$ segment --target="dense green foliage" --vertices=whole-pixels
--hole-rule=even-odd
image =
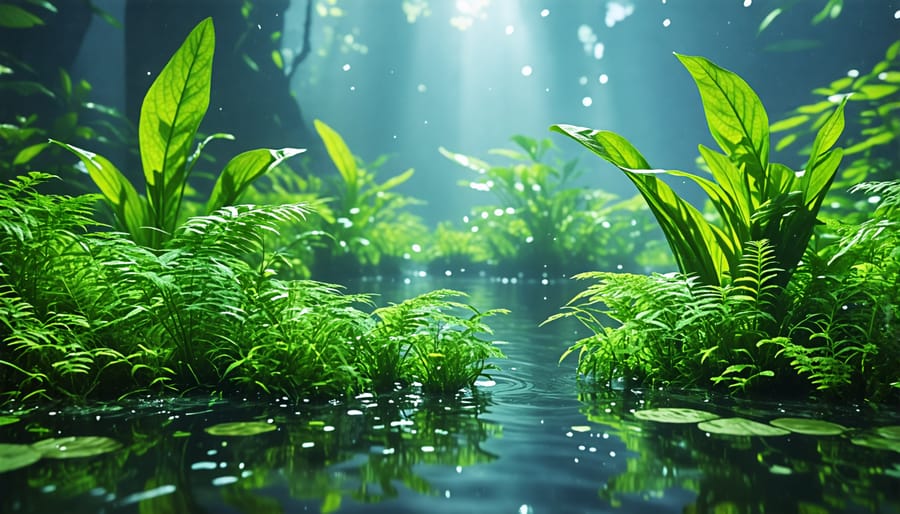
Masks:
[[[37,397],[78,399],[115,397],[147,391],[238,393],[262,392],[293,397],[328,396],[419,383],[429,391],[453,392],[470,384],[502,353],[479,335],[490,331],[482,319],[502,311],[479,312],[447,298],[463,294],[441,290],[369,313],[361,309],[372,302],[367,295],[341,295],[336,286],[310,281],[287,281],[276,278],[269,265],[280,258],[266,242],[281,226],[301,219],[308,213],[305,204],[223,207],[209,215],[188,218],[159,251],[144,247],[113,233],[90,231],[96,194],[73,197],[41,194],[33,189],[50,176],[35,172],[0,186],[0,375],[5,400]],[[378,366],[378,362],[392,359],[396,366]]]
[[[867,71],[852,72],[814,89],[811,101],[792,110],[771,126],[771,132],[780,136],[774,145],[774,150],[784,152],[793,151],[802,156],[808,155],[816,132],[826,121],[835,99],[847,97],[844,159],[844,163],[836,177],[823,214],[826,219],[861,221],[871,215],[873,205],[847,193],[847,188],[865,181],[893,179],[900,164],[900,115],[900,41],[896,41],[885,50],[885,56]]]
[[[740,263],[745,246],[752,241],[769,240],[779,268],[776,282],[782,286],[786,284],[812,236],[817,214],[840,163],[842,149],[831,149],[843,130],[843,101],[828,117],[818,132],[804,170],[795,172],[786,166],[769,161],[769,133],[768,116],[757,95],[740,77],[701,57],[677,55],[696,82],[702,99],[710,132],[724,153],[699,145],[700,153],[713,179],[687,172],[656,169],[623,137],[615,133],[557,124],[553,129],[569,136],[623,171],[638,188],[660,225],[682,272],[695,275],[706,284],[724,285],[740,278]],[[658,176],[667,175],[691,179],[701,187],[718,213],[720,223],[709,222],[699,210],[679,196]]]
[[[359,161],[338,133],[319,119],[314,121],[315,128],[339,174],[340,179],[331,188],[335,197],[333,202],[327,202],[326,207],[320,211],[324,222],[322,229],[328,236],[316,258],[319,271],[330,275],[335,273],[346,274],[348,270],[370,271],[380,269],[396,271],[405,256],[410,253],[413,245],[421,243],[427,231],[420,218],[409,211],[409,207],[421,204],[421,200],[396,192],[396,188],[411,178],[414,172],[411,168],[382,182],[377,181],[377,172],[384,162],[384,157],[368,165]]]
[[[204,146],[215,138],[231,138],[226,134],[212,134],[192,150],[198,129],[208,109],[215,39],[212,20],[207,18],[196,26],[160,73],[145,96],[140,113],[139,134],[140,153],[146,185],[146,196],[140,195],[134,186],[107,158],[65,143],[57,142],[79,157],[113,211],[118,228],[127,232],[138,243],[155,248],[161,247],[182,220],[182,204],[190,176]],[[251,182],[287,158],[305,151],[301,149],[287,148],[279,150],[259,149],[244,152],[231,159],[220,172],[206,205],[206,213],[234,203]]]
[[[512,139],[517,149],[493,149],[490,153],[510,160],[509,165],[493,165],[477,158],[441,149],[443,156],[478,174],[477,179],[461,181],[461,185],[474,190],[493,194],[498,203],[477,207],[464,219],[466,232],[438,233],[430,257],[446,267],[458,263],[467,251],[470,262],[492,264],[507,273],[522,273],[539,276],[558,275],[589,269],[635,268],[634,261],[646,256],[649,242],[658,239],[646,208],[638,197],[623,199],[605,191],[577,186],[576,181],[582,173],[575,160],[553,162],[548,156],[554,148],[549,139],[537,140],[517,134]]]
[[[681,268],[681,274],[638,275],[595,272],[577,276],[597,281],[575,297],[561,313],[550,318],[575,317],[590,329],[593,334],[577,342],[562,357],[578,351],[580,372],[602,381],[621,379],[689,387],[721,384],[738,391],[789,387],[798,392],[818,390],[828,394],[884,399],[896,394],[900,384],[895,366],[900,337],[896,314],[900,304],[896,289],[900,280],[897,205],[900,182],[866,183],[854,189],[868,193],[866,201],[877,205],[872,218],[857,224],[829,222],[829,230],[840,238],[837,244],[809,246],[819,208],[836,173],[842,150],[829,150],[843,129],[842,110],[847,98],[837,97],[838,110],[822,114],[809,154],[806,170],[795,174],[782,165],[768,163],[768,121],[757,96],[740,78],[703,59],[679,56],[697,81],[712,134],[726,154],[700,146],[700,152],[716,183],[690,173],[653,170],[625,139],[613,133],[562,126],[554,126],[622,169],[638,186],[660,222]],[[701,214],[654,175],[663,173],[692,178],[706,191],[721,220],[722,228],[706,221]]]

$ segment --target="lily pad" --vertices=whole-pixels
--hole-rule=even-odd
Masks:
[[[0,416],[0,426],[6,425],[18,422],[21,419],[15,416]]]
[[[900,440],[883,437],[880,437],[876,435],[867,434],[852,438],[851,442],[856,445],[881,450],[889,450],[897,452],[900,452]]]
[[[206,428],[205,431],[211,435],[220,436],[251,436],[273,431],[277,428],[274,424],[256,421],[257,422],[231,422],[214,425]]]
[[[33,448],[29,445],[19,444],[6,444],[0,443],[0,473],[28,466],[41,459],[41,453]]]
[[[654,408],[634,412],[635,417],[642,420],[666,423],[695,423],[715,419],[719,417],[718,415],[708,412],[700,410],[687,408]]]
[[[58,459],[77,458],[94,456],[118,450],[122,447],[121,443],[111,438],[99,436],[71,436],[68,437],[43,439],[34,443],[30,446],[44,457]]]
[[[874,431],[880,436],[889,439],[900,440],[900,425],[894,425],[892,426],[879,427]]]
[[[830,435],[840,435],[848,429],[841,425],[827,421],[805,418],[793,418],[787,417],[785,418],[779,418],[769,421],[771,425],[797,433],[811,435],[829,436]]]
[[[781,428],[738,417],[724,418],[698,423],[698,428],[707,432],[725,435],[742,436],[780,436],[789,434],[789,431]]]

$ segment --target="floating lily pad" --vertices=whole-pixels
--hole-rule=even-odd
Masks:
[[[263,422],[231,422],[214,425],[206,428],[205,431],[211,435],[220,436],[251,436],[273,431],[277,428],[274,424]]]
[[[72,436],[68,437],[45,439],[34,443],[30,446],[44,457],[62,459],[94,456],[118,450],[122,447],[121,443],[111,438],[98,436]]]
[[[41,458],[41,453],[33,448],[29,445],[19,444],[4,444],[0,443],[0,473],[25,467],[37,461]]]
[[[700,410],[687,408],[654,408],[634,412],[635,417],[642,420],[666,423],[695,423],[715,419],[719,417],[718,415],[708,412]]]
[[[900,440],[896,439],[892,439],[885,437],[880,437],[876,435],[867,434],[852,438],[851,442],[857,445],[880,450],[889,450],[897,452],[900,452]]]
[[[707,432],[725,435],[744,436],[781,436],[791,433],[787,430],[750,420],[744,418],[735,417],[731,418],[724,418],[698,423],[698,428]]]
[[[896,425],[892,426],[887,426],[878,428],[874,431],[880,436],[889,439],[900,440],[900,425]]]
[[[0,426],[6,425],[18,422],[21,419],[15,416],[0,416]]]
[[[795,433],[826,436],[827,435],[838,435],[848,430],[844,426],[831,422],[806,418],[778,418],[769,422],[773,426],[788,430]]]

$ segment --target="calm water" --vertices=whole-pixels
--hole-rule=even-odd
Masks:
[[[0,443],[29,443],[48,437],[85,435],[113,437],[123,448],[100,456],[60,460],[44,459],[22,469],[0,473],[0,512],[270,513],[275,512],[464,512],[507,513],[660,512],[769,513],[900,512],[900,456],[895,449],[875,449],[851,444],[851,438],[875,427],[900,424],[898,412],[862,413],[857,407],[763,403],[650,391],[624,390],[578,395],[572,361],[557,367],[558,356],[578,334],[576,325],[561,323],[538,329],[537,325],[575,292],[571,284],[544,285],[455,279],[442,281],[420,279],[412,284],[364,283],[359,289],[383,293],[383,301],[397,301],[428,289],[447,287],[468,291],[479,308],[509,307],[513,314],[490,320],[509,358],[503,368],[473,394],[457,399],[426,398],[410,392],[388,397],[362,396],[352,401],[327,405],[240,401],[211,403],[194,399],[145,400],[86,409],[42,409],[0,429]],[[763,421],[785,416],[824,418],[855,429],[841,436],[726,437],[707,434],[693,425],[660,424],[636,419],[630,410],[665,406],[690,407]],[[212,425],[236,421],[266,421],[278,429],[248,437],[212,436],[204,431]]]

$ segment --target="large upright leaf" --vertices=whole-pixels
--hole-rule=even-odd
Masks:
[[[681,55],[676,53],[677,57],[693,77],[700,93],[711,134],[725,153],[737,162],[746,164],[745,172],[750,173],[758,180],[762,179],[768,163],[769,145],[769,126],[767,114],[757,95],[742,78],[702,57]]]
[[[347,145],[339,134],[329,126],[317,118],[314,122],[314,126],[319,135],[322,140],[331,159],[337,168],[345,183],[346,189],[346,194],[345,203],[348,205],[355,205],[355,200],[358,193],[358,189],[359,173],[354,156]]]
[[[163,69],[146,94],[142,105],[139,124],[139,139],[142,162],[151,209],[155,219],[155,226],[168,231],[175,227],[177,212],[186,182],[188,170],[188,160],[196,133],[209,105],[211,74],[215,42],[213,22],[210,17],[198,24]]]
[[[843,155],[842,150],[831,151],[831,147],[835,144],[843,131],[845,123],[844,116],[844,108],[848,98],[845,97],[827,119],[818,132],[814,141],[804,174],[801,179],[801,188],[804,194],[804,201],[811,207],[818,208],[832,182]]]
[[[282,149],[257,149],[244,152],[231,159],[220,174],[213,189],[207,204],[207,212],[211,212],[224,206],[233,204],[243,192],[254,180],[277,166],[286,159],[306,151],[305,149],[293,148],[286,148]]]
[[[600,131],[569,125],[553,125],[551,129],[569,136],[596,154],[619,168],[635,184],[656,218],[674,254],[679,267],[684,273],[696,273],[702,281],[712,284],[719,284],[722,276],[729,270],[729,264],[737,250],[730,238],[720,229],[710,224],[697,209],[682,199],[664,182],[655,176],[667,171],[653,169],[639,151],[620,135],[609,131]],[[684,176],[695,177],[679,173]]]

